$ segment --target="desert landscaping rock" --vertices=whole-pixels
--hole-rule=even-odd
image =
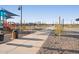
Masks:
[[[48,38],[47,40],[40,49],[37,53],[42,54],[78,54],[79,52],[79,38],[75,38],[77,37],[74,38],[73,36],[68,37],[70,36],[63,35],[65,36],[62,35],[60,38],[60,40],[58,36],[54,36],[54,34],[52,37],[52,33]]]

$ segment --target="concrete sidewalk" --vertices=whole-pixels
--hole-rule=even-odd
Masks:
[[[18,39],[14,39],[13,41],[3,44],[0,44],[0,53],[11,54],[25,54],[23,53],[28,54],[36,54],[39,50],[40,48],[47,39],[50,33],[50,31],[45,31],[47,30],[43,31],[45,30],[41,31],[38,31],[34,33],[30,34],[26,36],[24,36]]]

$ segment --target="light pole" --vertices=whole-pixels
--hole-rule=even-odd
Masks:
[[[22,4],[21,6],[21,29],[22,27]]]
[[[20,22],[21,28],[20,29],[22,32],[22,5],[20,5],[18,9],[18,11],[19,9],[21,14],[20,15],[21,19],[20,17]]]

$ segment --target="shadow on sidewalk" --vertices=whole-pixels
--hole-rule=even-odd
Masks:
[[[35,33],[37,31],[32,31],[28,30],[30,31],[21,31],[23,32],[19,31],[19,34],[28,34]]]
[[[33,38],[18,38],[18,40],[28,40],[39,41],[43,41],[43,39]]]
[[[27,47],[29,48],[34,47],[30,44],[22,44],[10,43],[5,44],[7,45],[18,46],[18,47],[22,46],[20,47]]]

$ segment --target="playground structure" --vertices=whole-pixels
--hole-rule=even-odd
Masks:
[[[4,9],[1,9],[0,12],[0,29],[2,29],[12,31],[14,28],[15,30],[16,24],[14,22],[10,23],[11,22],[7,22],[7,18],[8,19],[14,18],[11,16],[19,16],[15,14],[8,11]]]
[[[16,24],[14,22],[10,22],[4,21],[4,29],[8,31],[11,31],[16,28]]]

